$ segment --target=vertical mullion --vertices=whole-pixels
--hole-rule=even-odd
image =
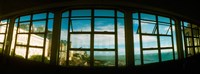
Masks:
[[[45,24],[45,31],[44,38],[43,49],[42,58],[42,62],[44,62],[44,56],[45,58],[44,54],[45,55],[46,44],[46,40],[48,31],[48,18],[49,12],[47,12],[46,15],[46,20],[45,18],[46,23]]]
[[[33,14],[29,15],[31,16],[30,19],[30,23],[28,35],[28,42],[26,48],[26,54],[25,59],[29,58],[28,57],[29,50],[30,42],[31,29],[33,22],[32,17],[33,19]]]
[[[170,17],[170,22],[171,34],[172,47],[173,55],[173,60],[175,60],[175,53],[174,44],[174,40],[173,36],[174,34],[173,35],[173,30],[172,26],[173,28],[172,23],[172,19]]]
[[[138,13],[138,17],[139,27],[139,33],[140,45],[140,52],[141,64],[142,66],[144,64],[143,51],[143,45],[142,36],[141,32],[142,34],[141,29],[141,17],[140,13]]]
[[[69,66],[69,51],[71,47],[70,36],[70,27],[72,22],[71,21],[71,10],[69,10],[69,14],[68,23],[68,31],[67,44],[67,54],[66,61],[66,65]]]
[[[115,66],[118,67],[118,40],[117,42],[118,36],[118,32],[117,27],[118,29],[117,19],[118,15],[117,17],[117,10],[115,10],[114,13],[114,22],[115,26],[114,24],[115,28]]]
[[[163,61],[160,59],[162,59],[161,56],[161,51],[160,42],[160,38],[159,33],[160,35],[159,30],[158,17],[156,14],[156,21],[157,31],[157,35],[156,33],[157,37],[157,40],[158,50],[159,62]]]
[[[94,9],[92,9],[91,14],[91,29],[90,42],[90,60],[91,58],[90,62],[90,66],[93,67],[94,67],[94,24],[95,26],[94,21],[95,23],[94,16]]]
[[[194,40],[193,27],[192,25],[194,24],[191,24],[191,28],[192,38],[192,42],[193,54],[194,56],[196,54],[195,49]]]

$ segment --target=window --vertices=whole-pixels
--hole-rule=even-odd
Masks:
[[[0,20],[0,54],[3,54],[5,50],[6,41],[8,28],[9,27],[9,23],[10,23],[9,19],[3,19],[5,20]]]
[[[15,23],[13,33],[13,39],[11,47],[10,55],[17,57],[22,57],[25,59],[42,62],[47,63],[49,63],[50,58],[51,40],[53,25],[53,15],[54,17],[53,13],[52,13],[46,12],[48,13],[40,13],[27,15],[23,16],[19,16],[15,21]]]
[[[79,10],[71,10],[64,12],[63,11],[62,17],[60,45],[59,56],[59,65],[66,66],[64,65],[75,66],[124,66],[125,64],[125,56],[124,27],[124,14],[121,12],[114,10],[94,9],[81,9]],[[80,14],[80,12],[82,13],[84,14]]]

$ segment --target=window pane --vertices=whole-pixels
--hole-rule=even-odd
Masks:
[[[155,36],[142,36],[143,48],[157,48],[158,47],[157,44],[157,37]]]
[[[187,22],[183,22],[183,25],[186,27],[191,27],[191,24]]]
[[[190,56],[194,55],[194,50],[191,46],[190,48],[187,48],[188,52],[188,56]]]
[[[66,66],[66,64],[67,52],[63,52],[65,51],[61,52],[60,50],[59,55],[59,65]]]
[[[199,37],[198,30],[199,29],[194,29],[192,30],[193,32],[193,36],[195,37]]]
[[[42,62],[42,55],[43,49],[41,48],[29,48],[28,59],[36,61]],[[44,60],[46,60],[47,62],[48,58],[47,60],[46,56]]]
[[[161,60],[164,61],[173,60],[173,53],[172,49],[164,49],[162,50],[161,51]]]
[[[70,27],[72,32],[76,32],[76,31],[80,32],[85,31],[91,31],[91,18],[72,18],[71,21],[71,27]]]
[[[4,42],[5,35],[4,34],[0,34],[0,42]]]
[[[158,21],[163,22],[170,23],[170,18],[159,16],[158,17]]]
[[[141,13],[141,19],[152,20],[156,20],[156,16],[154,15],[143,13]]]
[[[53,20],[51,19],[49,20],[48,21],[48,32],[52,32],[53,30]]]
[[[69,16],[69,12],[67,11],[62,13],[62,17],[68,17]]]
[[[27,45],[28,39],[28,34],[18,34],[17,37],[17,44],[23,45]]]
[[[30,39],[30,45],[33,46],[43,46],[44,44],[44,34],[31,34]]]
[[[164,36],[160,36],[160,46],[163,47],[172,47],[172,41],[171,37]]]
[[[71,48],[90,48],[90,35],[88,34],[71,34],[71,39],[70,37],[71,41],[70,39],[71,43]]]
[[[54,18],[54,14],[53,13],[49,13],[48,19],[49,18]]]
[[[192,36],[191,28],[186,28],[185,26],[184,30],[185,32],[185,36]]]
[[[27,16],[22,16],[20,17],[20,21],[29,21],[31,17],[29,16],[31,15],[25,15]]]
[[[159,22],[159,34],[162,34],[171,35],[171,29],[170,24],[160,24]]]
[[[0,25],[3,24],[7,24],[8,22],[7,18],[6,20],[2,20],[0,21]]]
[[[45,27],[46,29],[45,25],[46,27],[46,21],[34,21],[32,27],[31,28],[31,32],[45,32]]]
[[[142,33],[155,34],[156,34],[156,29],[157,31],[156,26],[155,22],[147,21],[142,21],[141,24],[141,29]]]
[[[34,14],[33,16],[33,20],[44,19],[46,19],[46,13],[40,13],[38,14]]]
[[[94,51],[94,66],[115,66],[115,52],[109,51]]]
[[[26,54],[26,47],[18,46],[16,46],[15,53],[15,57],[20,57],[25,58]]]
[[[24,22],[19,24],[18,33],[28,33],[29,32],[30,22]]]
[[[95,26],[94,27],[95,31],[101,31],[108,32],[106,31],[110,32],[113,32],[114,30],[114,19],[112,18],[95,18]]]
[[[144,63],[145,64],[152,63],[159,62],[158,54],[158,50],[146,50],[148,51],[143,51]]]
[[[69,65],[72,66],[90,66],[90,51],[70,51],[69,54]]]
[[[70,15],[75,16],[91,16],[91,10],[72,10],[72,14]]]
[[[117,11],[117,17],[124,17],[124,13],[119,11]]]
[[[186,37],[187,46],[193,46],[193,43],[192,38],[190,38]]]
[[[114,10],[94,10],[94,16],[114,16]]]
[[[199,43],[199,41],[200,43],[199,38],[194,38],[194,46],[200,46]]]
[[[1,25],[0,23],[0,33],[6,33],[6,29],[7,25]]]
[[[132,16],[133,19],[138,19],[138,13],[133,13]]]
[[[199,47],[195,47],[195,54],[198,54],[199,52]]]
[[[104,48],[102,49],[111,48],[115,48],[115,40],[114,42],[115,38],[114,40],[114,35],[107,35],[97,34],[95,35],[94,36],[94,48]]]

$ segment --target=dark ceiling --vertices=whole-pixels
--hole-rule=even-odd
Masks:
[[[139,4],[146,5],[148,6],[160,8],[168,11],[183,15],[195,20],[196,21],[200,20],[200,19],[199,15],[200,16],[199,12],[200,12],[199,10],[200,4],[198,4],[199,2],[191,0],[182,1],[168,0],[111,0],[115,2],[121,1],[125,1],[134,3]],[[58,2],[75,1],[77,0],[0,0],[0,16],[13,12],[17,12],[16,11],[25,9],[31,7],[38,6],[46,4],[54,3]],[[94,0],[79,0],[82,1],[96,1]],[[100,1],[104,1],[102,0],[97,0]]]

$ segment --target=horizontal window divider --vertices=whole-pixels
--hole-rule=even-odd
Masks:
[[[169,20],[169,22],[166,22],[158,21],[158,24],[171,24]]]
[[[94,34],[115,34],[115,32],[109,32],[106,31],[102,32],[94,32]]]
[[[79,51],[90,51],[90,48],[71,48],[68,50]]]
[[[152,20],[144,19],[140,19],[142,23],[144,21],[151,22],[155,22],[156,24],[156,20]]]
[[[5,25],[7,25],[7,23],[5,24],[0,24],[0,26]]]
[[[91,34],[91,32],[70,32],[70,34]]]
[[[196,46],[194,46],[186,46],[186,48],[192,48]]]
[[[45,34],[45,32],[32,32],[29,34]]]
[[[0,42],[0,44],[4,44],[4,42]]]
[[[0,35],[2,34],[6,34],[4,33],[0,33]]]
[[[173,49],[173,47],[160,47],[160,49]]]
[[[20,33],[15,33],[18,34],[29,34],[29,32],[22,32]]]
[[[37,20],[32,20],[32,22],[39,21],[46,21],[48,19],[35,19]]]
[[[191,38],[195,38],[192,36],[186,36],[184,37]],[[198,37],[197,36],[197,38],[198,38]]]
[[[111,49],[103,48],[94,48],[94,51],[117,51],[115,49]]]
[[[172,36],[172,35],[160,34],[151,34],[145,33],[141,33],[141,35],[145,35],[154,36],[160,35],[158,36]]]
[[[17,46],[29,47],[27,46],[29,45],[18,44],[14,45]]]

